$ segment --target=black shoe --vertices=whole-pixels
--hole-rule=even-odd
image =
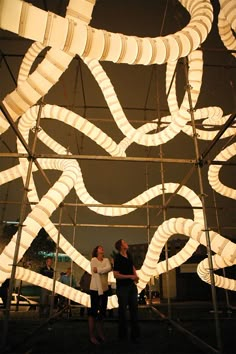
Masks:
[[[135,342],[139,342],[140,338],[140,334],[138,333],[134,333],[136,334],[131,334],[130,339],[131,337],[131,341]]]
[[[126,335],[119,335],[118,337],[119,341],[127,341],[128,340],[128,336]]]
[[[140,337],[131,337],[131,341],[135,343],[139,343],[140,341]]]

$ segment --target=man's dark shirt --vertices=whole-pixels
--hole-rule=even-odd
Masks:
[[[125,257],[118,253],[115,258],[114,262],[114,266],[113,270],[116,271],[117,271],[121,274],[128,275],[133,274],[133,261],[131,256],[128,252],[128,257]],[[118,289],[121,286],[126,286],[134,282],[133,281],[132,279],[116,279],[116,284]]]
[[[53,273],[54,271],[52,267],[48,268],[49,267],[45,266],[40,269],[40,274],[41,274],[50,278],[53,278]]]

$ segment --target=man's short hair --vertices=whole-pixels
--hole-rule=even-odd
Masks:
[[[120,240],[116,241],[115,246],[116,250],[120,251],[121,250],[122,240],[123,239],[118,239]]]

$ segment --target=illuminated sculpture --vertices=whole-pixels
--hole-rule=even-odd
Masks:
[[[203,43],[211,29],[213,18],[212,6],[209,0],[179,0],[192,17],[186,27],[172,35],[154,38],[142,38],[98,30],[88,26],[95,3],[87,0],[70,0],[65,19],[53,13],[48,13],[20,0],[0,0],[0,27],[26,38],[36,41],[26,54],[21,66],[16,89],[5,97],[3,103],[14,122],[20,117],[18,128],[27,143],[29,138],[29,132],[35,125],[39,109],[35,104],[55,85],[72,60],[75,55],[80,55],[99,85],[116,124],[125,137],[118,145],[109,136],[82,117],[61,107],[45,105],[40,112],[41,118],[48,117],[68,124],[89,137],[112,156],[126,156],[126,151],[129,145],[134,143],[146,146],[157,146],[171,140],[181,131],[189,135],[192,134],[192,127],[186,124],[190,121],[190,105],[187,91],[179,107],[176,96],[175,80],[171,84],[171,79],[179,58],[188,56],[189,65],[188,80],[191,87],[192,106],[196,105],[201,88],[203,60],[202,53],[198,48]],[[86,189],[78,162],[72,159],[37,159],[42,169],[53,169],[62,171],[60,178],[40,200],[32,173],[30,177],[28,199],[33,208],[24,221],[18,258],[19,261],[43,226],[52,239],[57,242],[58,231],[50,220],[50,216],[59,206],[69,192],[74,188],[79,199],[85,204],[98,204],[89,208],[99,214],[112,217],[125,215],[135,210],[137,205],[142,205],[164,192],[161,185],[154,186],[131,200],[123,204],[122,208],[104,206],[92,197]],[[158,127],[155,120],[136,129],[130,124],[123,111],[109,78],[99,62],[104,60],[119,63],[150,65],[167,63],[166,78],[166,91],[170,90],[168,97],[170,116],[162,117],[162,121],[167,123],[167,127],[159,132],[152,133]],[[193,220],[180,218],[167,220],[158,228],[150,243],[144,263],[139,272],[139,292],[145,287],[151,276],[160,274],[167,271],[165,262],[158,263],[160,252],[170,236],[176,233],[187,235],[190,239],[179,253],[168,260],[169,270],[177,267],[190,258],[200,243],[205,245],[203,218],[202,211],[194,208],[201,207],[201,201],[197,195],[184,185],[177,193],[187,200],[194,209]],[[235,32],[236,22],[235,1],[222,0],[219,18],[219,32],[226,47],[235,50],[235,43],[231,29]],[[211,232],[212,249],[215,253],[214,269],[236,264],[236,245],[216,233]],[[16,243],[15,234],[0,256],[0,283],[11,274],[13,256]],[[28,269],[17,267],[15,277],[51,290],[53,286],[53,281]],[[61,233],[58,246],[76,263],[82,268],[90,272],[89,261],[75,249]],[[19,165],[0,173],[0,185],[21,177],[25,184],[27,168],[29,163],[26,159],[20,158]],[[209,118],[205,122],[213,122],[220,125],[226,120],[220,107],[209,107],[196,110],[193,115],[195,119]],[[56,292],[89,307],[89,296],[56,281],[55,288]],[[218,168],[212,167],[208,170],[211,186],[218,192],[235,199],[235,192],[220,184],[218,178]],[[67,150],[42,130],[37,133],[37,137],[57,154],[69,155]],[[30,70],[35,59],[46,46],[52,47],[32,74]],[[234,280],[216,278],[216,285],[236,291]],[[206,261],[199,264],[199,275],[205,282],[210,282]],[[200,139],[212,139],[217,132],[197,130]],[[175,183],[165,183],[165,193],[174,193],[179,185]],[[0,133],[6,132],[9,125],[2,114],[0,120]],[[108,308],[117,307],[116,296],[111,296],[109,300]],[[228,159],[234,154],[233,149],[226,153],[222,152],[221,159]],[[17,148],[19,153],[26,153],[25,148],[18,139]],[[235,128],[229,128],[221,138],[235,134]]]

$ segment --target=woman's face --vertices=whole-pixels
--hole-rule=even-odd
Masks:
[[[97,250],[97,256],[104,256],[104,250],[102,246],[99,246]]]

